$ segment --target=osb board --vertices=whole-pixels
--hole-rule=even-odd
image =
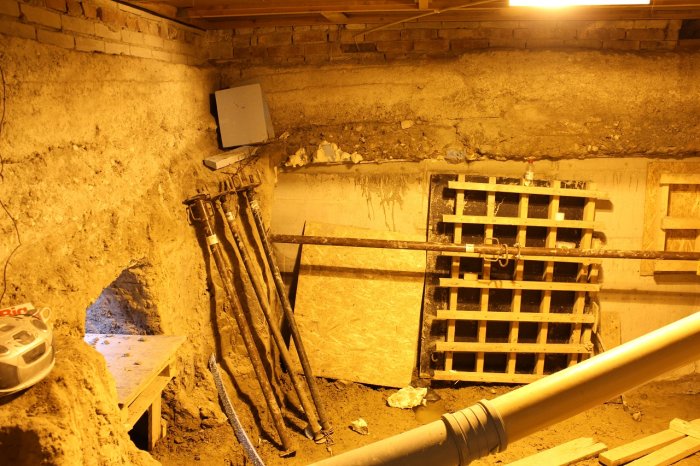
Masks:
[[[303,245],[295,307],[295,316],[305,348],[315,375],[330,378],[391,387],[401,387],[409,385],[416,362],[423,286],[426,260],[424,251]],[[424,241],[423,235],[398,233],[316,223],[306,223],[304,235]]]
[[[653,162],[648,164],[647,175],[644,226],[642,245],[642,250],[690,251],[695,250],[697,232],[677,230],[664,233],[661,227],[663,216],[674,216],[691,217],[700,215],[700,191],[697,186],[683,185],[670,185],[667,204],[662,200],[660,181],[662,174],[700,174],[700,162]],[[654,275],[654,261],[642,261],[640,275]]]
[[[102,334],[86,334],[84,340],[98,351],[105,359],[108,370],[115,380],[119,405],[127,405],[141,393],[144,389],[172,360],[179,346],[185,341],[186,337],[182,336],[156,335],[124,335]]]

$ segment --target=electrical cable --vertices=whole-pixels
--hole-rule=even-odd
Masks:
[[[430,16],[437,15],[448,11],[463,10],[469,9],[471,7],[478,6],[483,4],[492,3],[498,0],[483,0],[481,1],[473,2],[451,7],[449,7],[442,9],[434,9],[431,11],[399,20],[372,28],[368,30],[360,32],[354,36],[356,47],[357,45],[357,37],[384,29],[396,25]]]
[[[0,198],[0,206],[12,222],[17,238],[18,243],[10,253],[5,261],[3,268],[3,289],[0,295],[0,305],[7,291],[7,270],[12,257],[22,244],[16,220],[10,213],[4,202]],[[0,80],[2,84],[2,113],[0,113],[0,140],[1,140],[6,111],[6,82],[3,68],[0,65]],[[4,182],[4,160],[0,152],[0,182]]]

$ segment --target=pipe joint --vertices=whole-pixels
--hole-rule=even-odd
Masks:
[[[452,413],[443,414],[442,419],[446,425],[448,433],[454,442],[459,453],[459,466],[466,466],[472,461],[486,456],[492,453],[504,450],[507,445],[507,440],[503,421],[498,413],[487,400],[481,400],[471,407]]]

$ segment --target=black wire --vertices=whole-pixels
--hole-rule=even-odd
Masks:
[[[0,115],[0,136],[2,135],[2,131],[5,118],[6,106],[6,83],[4,73],[2,66],[0,66],[0,77],[2,84],[2,112]],[[2,157],[2,153],[0,153],[0,181],[4,181],[4,174],[3,176],[4,168],[4,160]]]
[[[14,254],[22,244],[20,237],[19,230],[15,218],[11,215],[4,202],[0,199],[0,205],[12,222],[17,238],[18,243],[8,256],[3,267],[3,289],[0,295],[0,305],[7,291],[7,271],[10,261]],[[1,141],[2,131],[5,119],[6,109],[6,84],[4,72],[2,66],[0,66],[0,79],[2,83],[2,112],[0,115],[0,139]],[[0,152],[0,182],[4,182],[4,160]]]
[[[16,246],[8,256],[5,262],[3,269],[3,290],[0,296],[0,305],[4,298],[7,288],[7,270],[11,259],[14,254],[19,248],[22,245],[17,224],[15,220],[10,213],[2,200],[0,200],[0,205],[12,222],[15,230],[18,242]]]

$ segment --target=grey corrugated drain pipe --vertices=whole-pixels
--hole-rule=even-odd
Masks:
[[[593,407],[675,368],[688,364],[700,358],[700,311],[696,313],[571,367],[489,401],[483,400],[468,408],[451,414],[445,414],[440,420],[314,464],[318,466],[442,466],[467,465],[472,461],[491,453],[504,450],[509,442],[513,442],[541,429]]]

